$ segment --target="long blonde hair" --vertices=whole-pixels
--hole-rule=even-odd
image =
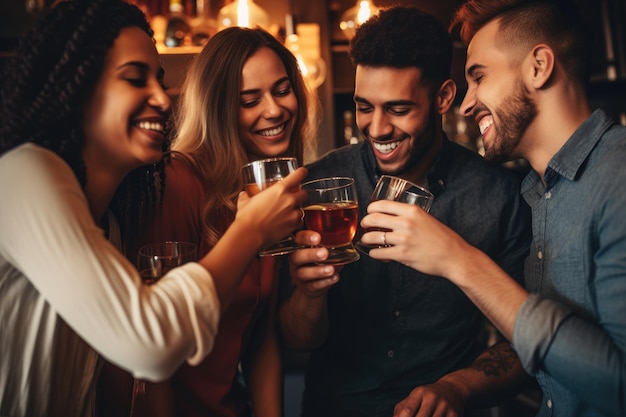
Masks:
[[[174,151],[184,154],[203,182],[205,190],[203,217],[203,229],[212,247],[234,218],[236,197],[243,188],[241,167],[248,162],[246,149],[241,137],[239,119],[241,80],[243,66],[250,56],[261,47],[269,47],[278,55],[285,67],[298,103],[296,119],[287,155],[295,156],[302,165],[305,144],[312,140],[317,126],[317,117],[309,117],[309,111],[317,112],[310,104],[310,96],[295,58],[291,52],[275,38],[264,30],[238,27],[231,27],[218,32],[205,46],[190,65],[182,90],[178,110],[175,116],[178,134],[172,145]]]

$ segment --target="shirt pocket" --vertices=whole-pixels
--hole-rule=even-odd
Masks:
[[[588,278],[585,272],[584,258],[581,256],[568,256],[555,259],[550,263],[548,274],[551,287],[544,289],[544,294],[556,298],[572,302],[578,306],[585,307],[589,301],[589,297]]]

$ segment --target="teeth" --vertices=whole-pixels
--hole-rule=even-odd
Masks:
[[[285,128],[285,124],[275,128],[258,131],[257,134],[261,135],[262,136],[275,136],[283,132]]]
[[[372,142],[374,147],[380,152],[383,153],[389,153],[395,149],[400,143],[402,141],[396,141],[392,142],[388,142],[382,143],[376,142]]]
[[[155,131],[162,133],[164,131],[164,127],[162,123],[156,122],[142,121],[140,121],[135,124],[139,127],[143,129]]]
[[[478,125],[479,125],[479,129],[481,134],[482,134],[494,123],[493,118],[492,116],[486,116],[481,119]]]

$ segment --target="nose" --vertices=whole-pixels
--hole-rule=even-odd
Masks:
[[[149,105],[165,113],[170,111],[172,105],[171,98],[160,84],[157,84],[153,89],[148,100]]]
[[[460,111],[462,115],[466,116],[470,116],[476,104],[475,91],[473,87],[469,87],[464,97],[460,107]]]
[[[384,111],[376,109],[371,114],[371,118],[368,126],[366,126],[367,130],[368,136],[373,139],[383,139],[392,135],[393,131],[393,126],[388,120]]]
[[[279,117],[281,115],[282,111],[280,106],[275,99],[271,94],[270,94],[265,97],[264,102],[263,117],[270,119]]]

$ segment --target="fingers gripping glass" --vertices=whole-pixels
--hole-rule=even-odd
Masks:
[[[297,159],[292,157],[284,157],[282,158],[269,158],[252,162],[243,166],[244,187],[249,196],[254,196],[263,190],[280,181],[298,168]],[[268,247],[262,249],[259,253],[260,256],[274,256],[287,254],[296,251],[298,247],[295,242],[294,236],[291,235],[286,238]]]
[[[346,177],[334,177],[320,179],[303,183],[301,188],[307,192],[307,200],[304,205],[305,223],[308,229],[318,232],[321,236],[320,244],[328,249],[329,253],[327,260],[320,262],[326,264],[345,264],[357,261],[360,257],[352,242],[356,232],[358,220],[358,205],[354,179]]]
[[[433,194],[424,188],[398,177],[383,175],[380,178],[375,187],[370,200],[372,202],[379,200],[391,200],[416,205],[420,207],[427,212],[429,212],[434,197]],[[368,229],[366,230],[360,229],[358,233],[359,239],[355,247],[361,252],[365,254],[369,254],[370,249],[391,246],[386,243],[386,238],[385,234],[382,235],[383,241],[381,245],[377,245],[365,244],[360,241],[360,237],[366,232],[377,230],[385,232],[390,231],[387,229]]]

